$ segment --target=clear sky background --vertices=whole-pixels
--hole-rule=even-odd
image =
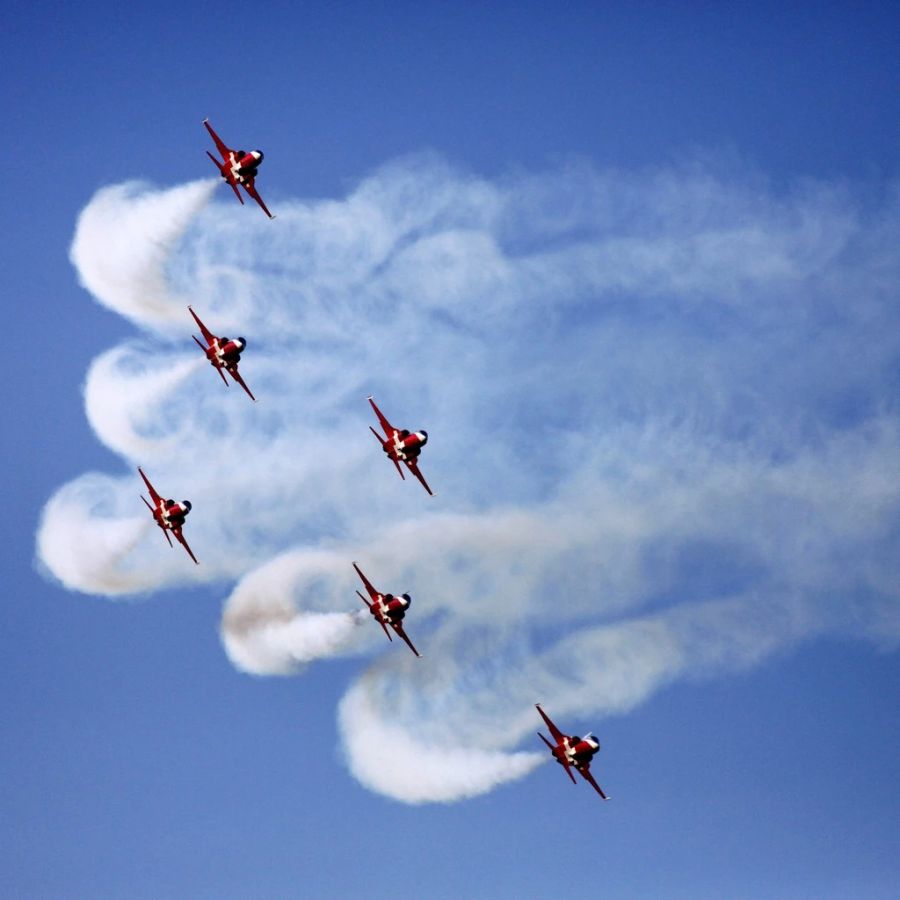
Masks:
[[[570,890],[612,897],[896,897],[900,873],[898,814],[900,473],[900,205],[897,179],[899,14],[893,4],[573,4],[558,8],[533,4],[157,4],[141,13],[99,3],[81,9],[42,2],[10,7],[3,27],[5,158],[2,286],[6,396],[4,463],[0,893],[10,897],[543,897]],[[258,185],[277,221],[238,205],[225,186],[192,188],[200,197],[164,265],[174,290],[251,341],[242,369],[259,407],[196,367],[157,397],[127,375],[139,360],[190,355],[190,327],[159,316],[137,327],[146,293],[96,304],[68,258],[78,217],[99,189],[137,179],[163,189],[210,177],[205,115],[228,142],[267,153]],[[360,627],[356,644],[292,677],[255,677],[235,668],[219,637],[221,612],[260,594],[322,612],[353,608],[351,558],[380,586],[414,594],[407,628],[426,657],[420,662]],[[454,745],[492,752],[538,751],[536,699],[572,734],[592,729],[604,744],[593,768],[611,803],[547,765],[471,799],[413,805],[396,799],[422,748]],[[150,590],[112,599],[84,572],[101,532],[141,513],[133,465],[149,459],[161,488],[195,503],[186,533],[202,563],[200,572],[148,530],[125,563],[97,562]],[[421,465],[438,497],[396,480],[366,431],[370,390],[396,424],[430,431]],[[88,472],[102,472],[89,528],[61,527],[53,546],[80,547],[68,568],[37,559],[36,534],[49,499]],[[367,736],[339,724],[360,684],[399,731],[396,760],[372,737],[372,754],[393,776],[359,775]],[[80,265],[82,280],[153,241],[154,230],[119,226],[117,206],[100,224]],[[126,361],[98,374],[94,433],[82,389],[93,360],[121,344]],[[281,553],[300,553],[288,585],[264,567]],[[214,504],[246,522],[249,536],[214,521]],[[288,460],[276,478],[256,434]],[[177,434],[178,447],[160,440],[161,421]]]

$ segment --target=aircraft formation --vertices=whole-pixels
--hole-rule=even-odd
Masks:
[[[572,782],[577,783],[571,769],[578,772],[605,801],[609,799],[590,773],[590,764],[601,745],[590,733],[582,737],[570,736],[561,732],[537,703],[535,707],[550,732],[555,744],[538,732],[557,763],[561,765]],[[371,397],[368,400],[385,436],[369,427],[403,481],[405,477],[401,463],[418,480],[429,495],[434,495],[418,466],[418,459],[429,437],[425,430],[413,432],[392,426]],[[219,137],[205,118],[203,122],[223,159],[220,163],[208,150],[208,155],[243,206],[244,201],[238,188],[242,187],[256,202],[270,219],[274,219],[255,187],[255,181],[264,156],[261,150],[246,151],[229,148]],[[360,591],[356,592],[389,640],[393,640],[391,630],[405,643],[418,659],[421,655],[404,630],[403,621],[411,605],[411,596],[407,593],[396,595],[378,592],[356,563],[352,565],[366,589],[368,599]],[[194,336],[194,340],[227,386],[226,372],[255,403],[255,397],[239,373],[238,364],[248,342],[242,337],[232,338],[216,336],[206,327],[192,307],[187,307],[201,333],[204,343]],[[172,536],[182,546],[195,564],[200,564],[183,535],[185,521],[192,508],[190,501],[166,499],[156,491],[142,468],[137,469],[148,490],[152,503],[141,497],[170,546],[174,546]]]

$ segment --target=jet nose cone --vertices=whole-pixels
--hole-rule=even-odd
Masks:
[[[186,500],[182,502],[184,506],[186,510],[186,511],[190,511],[192,509],[192,505],[190,501]]]
[[[421,441],[423,445],[428,441],[428,432],[423,430],[419,432],[419,433],[421,437]]]

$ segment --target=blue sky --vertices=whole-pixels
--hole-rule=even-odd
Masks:
[[[4,894],[24,897],[545,896],[564,888],[619,897],[893,897],[898,874],[898,411],[897,13],[886,4],[693,8],[575,4],[563,13],[534,5],[469,6],[154,6],[152,13],[38,4],[12,9],[2,41],[9,88],[2,101],[11,163],[2,273],[7,332],[6,527],[4,534],[2,820]],[[410,805],[402,795],[485,774],[481,763],[444,759],[446,749],[502,754],[540,750],[530,704],[539,699],[570,732],[595,731],[604,745],[594,768],[612,803],[570,785],[550,765],[468,800]],[[414,594],[408,629],[425,655],[422,665],[358,627],[340,648],[311,650],[320,616],[353,607],[352,558],[380,585]],[[201,571],[147,532],[124,558],[106,556],[102,536],[140,514],[132,466],[141,460],[196,507],[188,529]],[[190,362],[189,329],[173,312],[184,297],[251,340],[242,371],[262,403],[255,408]],[[187,184],[210,176],[203,116],[229,141],[266,150],[260,189],[278,220],[238,206],[222,186]],[[423,464],[436,502],[395,478],[365,434],[370,390],[397,423],[430,430]],[[297,627],[263,642],[232,623],[271,620],[288,608]],[[247,509],[247,535],[209,514],[224,480],[229,512]],[[36,533],[50,497],[61,498],[52,541],[36,550]],[[121,582],[152,589],[134,599],[97,597]],[[160,395],[152,389],[171,362],[185,369]],[[138,179],[153,187],[108,193],[92,204],[95,191]],[[140,197],[175,213],[148,217]],[[162,249],[149,266],[136,257],[149,245]],[[84,209],[81,250],[68,257]],[[400,729],[396,758],[383,728]]]

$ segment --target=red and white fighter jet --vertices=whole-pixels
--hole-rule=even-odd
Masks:
[[[140,467],[137,468],[145,483],[153,501],[153,506],[141,495],[141,499],[151,511],[154,519],[163,532],[169,545],[173,547],[169,531],[184,548],[194,562],[198,564],[197,560],[182,534],[182,528],[185,518],[192,508],[192,504],[186,500],[179,502],[169,499],[163,499],[154,488]]]
[[[247,151],[231,149],[219,138],[209,123],[207,118],[203,122],[223,159],[221,163],[207,150],[207,154],[219,170],[221,175],[232,188],[243,206],[244,202],[237,185],[241,185],[258,204],[270,219],[274,218],[257,192],[254,185],[260,163],[263,161],[264,155],[260,150]]]
[[[411,603],[410,594],[403,594],[399,597],[389,594],[382,594],[378,592],[354,562],[353,566],[363,582],[372,602],[364,597],[361,592],[357,591],[358,596],[363,600],[370,612],[380,624],[389,640],[393,641],[387,628],[388,624],[409,647],[416,656],[420,655],[404,631],[402,621]]]
[[[247,343],[243,337],[232,339],[225,337],[218,337],[209,331],[190,306],[187,307],[200,329],[207,346],[203,345],[196,337],[192,335],[193,339],[201,348],[226,385],[228,384],[222,370],[227,371],[232,377],[255,402],[254,396],[243,380],[238,371],[238,364],[241,354],[245,348]]]
[[[402,461],[412,473],[421,483],[430,496],[433,493],[419,470],[416,461],[423,446],[427,443],[428,435],[424,430],[412,433],[405,429],[401,430],[394,428],[386,419],[374,402],[373,398],[369,395],[368,399],[386,435],[384,438],[370,426],[372,432],[378,440],[387,456],[391,459],[402,479],[405,477],[399,463]]]
[[[589,782],[605,801],[609,799],[590,773],[590,761],[600,748],[599,742],[589,734],[582,737],[568,736],[562,733],[542,710],[540,705],[536,703],[536,707],[556,742],[556,746],[550,743],[545,736],[538,731],[538,735],[550,749],[556,761],[563,766],[571,780],[576,783],[570,768],[574,767],[585,780]]]

